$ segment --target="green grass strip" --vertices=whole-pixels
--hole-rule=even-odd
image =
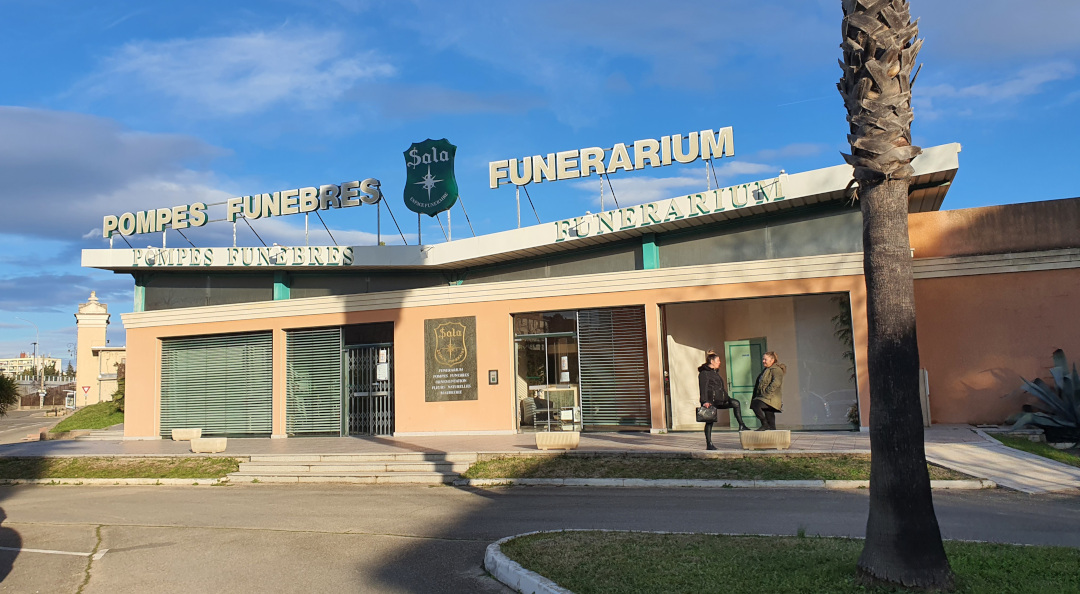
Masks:
[[[870,472],[870,455],[837,454],[808,456],[756,455],[739,458],[690,458],[634,456],[606,456],[506,457],[477,462],[461,475],[465,478],[610,478],[677,479],[770,480],[868,480]],[[952,480],[973,478],[964,474],[928,464],[931,480]]]
[[[1059,450],[1045,443],[1039,442],[1033,442],[1025,438],[995,434],[991,434],[992,437],[1007,446],[1076,467],[1080,467],[1080,457],[1074,451]]]
[[[50,430],[51,433],[59,433],[64,431],[98,429],[104,429],[124,422],[124,413],[117,410],[116,404],[111,401],[107,401],[84,407],[62,421]]]
[[[239,469],[239,462],[234,458],[208,457],[140,458],[97,457],[72,457],[68,458],[0,458],[0,478],[9,479],[90,478],[114,479],[119,478],[220,478]]]
[[[892,589],[866,589],[854,583],[855,565],[863,545],[862,540],[815,537],[756,537],[603,532],[565,532],[525,536],[507,542],[501,547],[505,555],[577,594],[608,593],[668,593],[735,592],[752,594],[905,592]],[[1043,547],[959,542],[949,541],[944,545],[956,577],[958,594],[995,592],[1025,594],[1075,592],[1080,581],[1080,550],[1062,547]]]

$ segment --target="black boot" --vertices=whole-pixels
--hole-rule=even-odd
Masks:
[[[739,431],[749,431],[749,429],[747,425],[740,419],[739,420]]]
[[[717,448],[711,442],[707,442],[707,445],[706,450],[717,450]]]

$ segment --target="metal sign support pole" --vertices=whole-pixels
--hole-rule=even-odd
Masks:
[[[420,214],[421,213],[417,213],[418,221],[418,245],[421,246],[423,245],[422,242],[421,219]]]
[[[164,227],[162,230],[162,248],[165,249],[166,247],[166,230]]]
[[[377,245],[382,245],[381,238],[381,201],[376,203],[377,209]]]
[[[305,246],[309,246],[309,213],[305,213]]]
[[[520,211],[521,213],[520,198],[520,186],[516,185],[516,189],[515,194],[517,209],[517,227],[521,229],[521,218]]]
[[[233,222],[233,248],[237,248],[237,234],[236,232],[237,228],[237,224],[235,220]]]
[[[448,219],[447,224],[447,240],[448,242],[452,241],[451,213],[450,210],[446,210]]]

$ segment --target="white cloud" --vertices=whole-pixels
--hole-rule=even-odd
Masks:
[[[220,180],[210,171],[195,167],[226,152],[189,136],[132,132],[110,120],[78,114],[36,109],[0,106],[0,184],[0,201],[7,215],[0,218],[0,233],[68,241],[81,237],[100,224],[102,215],[187,203],[198,200],[215,201],[228,196],[218,188]]]
[[[927,40],[926,47],[946,55],[950,59],[960,58],[985,63],[996,63],[1002,60],[1059,55],[1080,50],[1080,36],[1076,36],[1076,25],[1080,20],[1080,3],[1070,0],[982,0],[974,1],[940,0],[936,2],[921,2],[913,6],[913,17],[919,17],[921,33]]]
[[[625,207],[706,190],[707,185],[703,168],[698,175],[683,174],[667,177],[647,177],[643,176],[615,178],[611,179],[611,186],[620,206]],[[716,166],[716,178],[722,186],[732,178],[742,175],[773,173],[778,171],[774,166],[744,161],[731,161]],[[600,203],[599,178],[570,183],[573,188],[595,195],[591,202],[598,207]],[[604,185],[605,207],[612,209],[615,205],[611,191],[605,181]]]
[[[1054,81],[1072,78],[1075,73],[1073,65],[1067,62],[1052,62],[1022,69],[1010,78],[996,82],[987,82],[958,87],[951,84],[941,84],[919,89],[918,94],[925,98],[975,98],[987,103],[1005,102],[1040,93],[1044,85]]]
[[[948,83],[924,86],[917,83],[913,90],[912,102],[920,118],[935,119],[947,111],[964,115],[977,113],[979,107],[1016,102],[1028,97],[1043,93],[1048,85],[1057,81],[1072,79],[1076,72],[1075,67],[1069,62],[1055,61],[1021,69],[1008,78],[967,85],[959,85]]]
[[[187,107],[195,107],[206,115],[227,116],[261,112],[277,104],[289,104],[306,108],[317,108],[338,99],[360,81],[377,79],[394,74],[395,68],[373,51],[348,51],[359,44],[340,32],[302,28],[276,29],[222,37],[179,39],[159,42],[145,41],[128,43],[106,59],[101,70],[76,88],[97,95],[128,94],[135,90],[173,99]]]

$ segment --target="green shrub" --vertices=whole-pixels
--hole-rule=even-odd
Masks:
[[[1035,426],[1043,429],[1049,441],[1077,441],[1080,437],[1080,377],[1074,364],[1071,371],[1064,353],[1060,348],[1053,352],[1054,365],[1050,370],[1056,385],[1051,386],[1039,378],[1030,381],[1024,380],[1024,390],[1038,399],[1040,405],[1013,417],[1013,430],[1029,426]]]

